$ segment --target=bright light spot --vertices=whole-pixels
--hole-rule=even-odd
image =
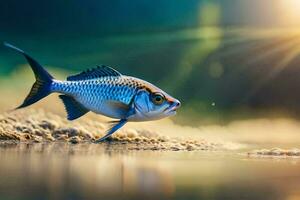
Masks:
[[[279,12],[279,13],[278,17],[281,23],[285,25],[299,25],[300,23],[300,0],[278,0]]]

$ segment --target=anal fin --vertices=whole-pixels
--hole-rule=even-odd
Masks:
[[[88,112],[90,111],[83,106],[83,105],[78,102],[72,97],[65,95],[59,95],[59,98],[63,101],[67,114],[67,119],[69,120],[73,120],[78,118],[82,116]]]

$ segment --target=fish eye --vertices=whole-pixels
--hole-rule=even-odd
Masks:
[[[152,102],[157,105],[161,105],[165,100],[165,98],[162,94],[158,93],[154,93],[152,96]]]

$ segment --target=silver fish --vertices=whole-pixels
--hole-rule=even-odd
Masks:
[[[103,141],[110,136],[116,131],[130,121],[144,121],[155,120],[171,116],[176,114],[176,110],[180,107],[180,102],[149,82],[133,77],[123,75],[114,69],[103,65],[81,73],[67,77],[65,81],[56,80],[36,61],[30,56],[22,50],[8,43],[4,43],[4,45],[22,54],[26,58],[34,73],[36,80],[30,92],[21,105],[16,109],[26,107],[38,101],[52,93],[60,93],[59,97],[63,101],[67,114],[68,120],[73,120],[78,118],[90,111],[118,120],[107,132],[104,137],[100,138],[97,142]]]

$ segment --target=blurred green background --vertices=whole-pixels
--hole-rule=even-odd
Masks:
[[[75,73],[100,64],[110,65],[124,74],[135,76],[144,79],[157,85],[183,102],[183,107],[175,119],[177,122],[188,124],[216,122],[225,123],[237,118],[252,118],[262,116],[274,117],[287,116],[298,118],[300,110],[300,95],[298,91],[300,83],[300,32],[298,28],[300,24],[300,1],[296,0],[228,0],[224,1],[218,0],[162,0],[158,1],[140,0],[125,1],[121,0],[105,1],[94,0],[88,1],[79,0],[65,1],[58,0],[46,1],[33,0],[29,1],[10,0],[1,2],[0,11],[0,40],[10,42],[26,51],[44,65],[67,74]],[[1,46],[0,51],[0,71],[2,83],[0,88],[11,87],[18,82],[10,77],[24,67],[24,59]],[[22,73],[18,74],[19,84],[22,84]]]

